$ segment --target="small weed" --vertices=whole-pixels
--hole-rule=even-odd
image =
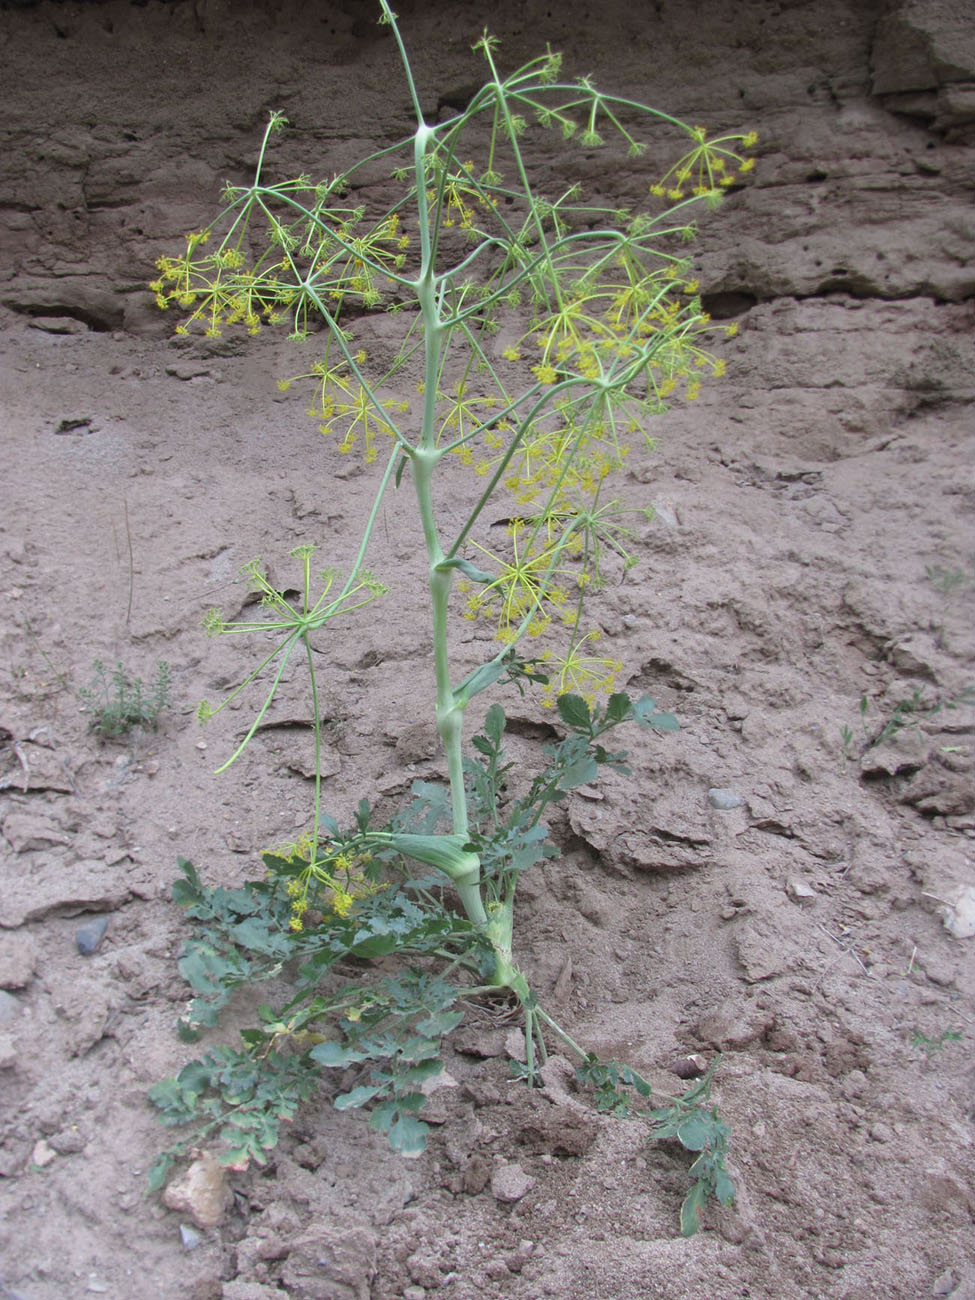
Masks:
[[[132,676],[120,660],[110,674],[101,660],[96,659],[93,664],[94,675],[88,686],[80,689],[78,693],[84,712],[89,715],[91,729],[104,739],[126,735],[135,725],[156,730],[160,713],[170,702],[170,670],[166,661],[158,661],[152,685],[146,685],[141,678]]]
[[[959,568],[950,568],[940,565],[926,566],[925,572],[928,580],[937,590],[948,596],[975,587],[975,578],[964,570]]]
[[[11,666],[11,674],[15,683],[15,690],[19,698],[24,700],[54,693],[69,688],[69,679],[67,674],[57,669],[50,655],[41,642],[40,635],[30,619],[25,617],[21,625],[31,650],[36,653],[50,676],[48,680],[35,681],[38,689],[32,689],[32,669],[31,662],[20,662]]]
[[[922,1033],[919,1029],[915,1028],[912,1035],[912,1046],[924,1051],[927,1060],[930,1064],[938,1054],[943,1051],[947,1043],[959,1041],[963,1039],[963,1032],[949,1027],[935,1037],[930,1037]]]
[[[722,1206],[730,1206],[735,1201],[735,1187],[725,1163],[730,1130],[711,1105],[711,1085],[721,1057],[715,1060],[704,1075],[684,1094],[650,1110],[644,1110],[638,1103],[652,1096],[649,1083],[628,1066],[601,1061],[591,1053],[576,1074],[578,1080],[592,1089],[597,1110],[625,1117],[641,1113],[651,1124],[650,1141],[675,1140],[696,1156],[689,1169],[692,1185],[683,1203],[680,1217],[682,1236],[694,1236],[701,1226],[701,1215],[709,1197],[713,1196]],[[638,1099],[637,1104],[623,1091],[624,1087],[631,1089]]]
[[[859,708],[861,733],[863,737],[861,754],[881,745],[903,731],[920,727],[923,722],[944,711],[953,711],[960,707],[975,703],[975,686],[967,686],[951,699],[927,698],[921,688],[915,688],[910,697],[903,698],[894,705],[886,719],[871,727],[868,721],[870,710],[870,700],[865,694],[861,699]],[[845,724],[840,731],[844,755],[850,756],[855,736],[853,728]]]

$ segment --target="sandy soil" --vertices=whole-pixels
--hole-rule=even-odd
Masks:
[[[168,895],[178,854],[192,859],[211,884],[252,876],[259,848],[306,825],[309,759],[293,729],[270,730],[229,774],[213,776],[245,715],[200,732],[194,713],[246,664],[246,649],[203,637],[202,613],[242,602],[239,567],[258,554],[282,577],[298,541],[346,563],[372,490],[371,470],[348,465],[273,380],[302,368],[283,339],[175,341],[144,288],[155,258],[211,212],[222,179],[245,176],[268,106],[282,107],[296,125],[281,166],[334,171],[371,140],[405,132],[408,106],[367,5],[45,3],[0,11],[4,110],[0,351],[4,462],[0,547],[0,871],[0,1077],[4,1114],[0,1167],[0,1296],[47,1300],[92,1294],[216,1300],[421,1300],[421,1296],[617,1298],[975,1296],[973,707],[942,708],[975,683],[973,476],[973,146],[955,119],[876,93],[878,58],[901,38],[883,4],[717,4],[554,8],[502,0],[487,15],[513,65],[551,40],[582,73],[719,126],[755,126],[763,136],[757,182],[708,221],[699,246],[702,283],[715,312],[741,321],[725,379],[659,421],[660,452],[633,460],[623,494],[658,511],[638,539],[640,565],[600,595],[599,620],[633,691],[647,690],[681,718],[679,735],[630,742],[635,776],[572,799],[560,830],[566,853],[525,881],[519,919],[522,965],[582,1041],[666,1080],[675,1056],[723,1053],[716,1099],[731,1128],[738,1201],[689,1243],[676,1234],[687,1160],[677,1149],[646,1147],[636,1126],[592,1117],[564,1090],[534,1096],[509,1084],[500,1025],[476,1010],[459,1034],[429,1151],[409,1164],[324,1097],[302,1113],[266,1169],[233,1175],[233,1200],[217,1227],[204,1229],[145,1196],[146,1168],[167,1139],[144,1094],[192,1054],[173,1029],[188,993],[175,968],[187,931]],[[428,627],[412,608],[417,545],[407,513],[387,513],[373,563],[406,593],[334,640],[326,684],[334,737],[326,800],[340,818],[370,789],[392,804],[414,778],[441,770],[420,696],[430,672]],[[151,677],[160,658],[172,665],[174,702],[157,731],[100,744],[78,705],[96,657]],[[476,75],[469,46],[487,11],[467,4],[400,7],[431,113]],[[514,696],[516,754],[530,763],[540,714]],[[883,746],[868,743],[916,690],[927,709]],[[512,1164],[534,1181],[515,1203],[491,1194],[491,1173]],[[637,176],[607,176],[587,160],[588,182],[637,195]],[[78,952],[77,930],[101,916],[109,925],[93,955]],[[728,811],[708,802],[715,786],[741,796]]]

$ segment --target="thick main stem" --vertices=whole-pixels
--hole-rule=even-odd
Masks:
[[[415,135],[415,157],[421,236],[421,269],[415,286],[423,320],[424,346],[424,403],[420,439],[411,456],[412,474],[428,560],[428,581],[431,597],[436,685],[436,723],[447,760],[454,834],[468,836],[469,826],[462,753],[464,705],[457,700],[451,684],[448,648],[448,606],[453,574],[452,569],[443,567],[444,555],[436,525],[432,491],[433,474],[443,454],[436,444],[435,421],[439,375],[446,332],[437,304],[437,286],[425,188],[425,153],[433,134],[422,122]],[[479,873],[466,880],[454,881],[467,917],[482,931],[488,926]]]

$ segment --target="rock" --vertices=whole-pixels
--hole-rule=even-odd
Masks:
[[[761,917],[744,924],[736,936],[737,953],[748,982],[755,983],[783,973],[793,967],[798,953],[793,949],[797,946],[783,941],[783,929],[771,918]]]
[[[13,928],[54,915],[76,915],[85,911],[98,912],[115,910],[130,898],[132,892],[120,879],[119,868],[106,865],[105,861],[77,860],[45,853],[32,861],[29,873],[23,872],[5,882],[0,897],[0,927]]]
[[[701,1053],[696,1053],[673,1058],[668,1064],[668,1070],[682,1080],[687,1080],[699,1078],[704,1074],[707,1068],[707,1060]]]
[[[975,886],[969,885],[962,888],[953,901],[945,904],[942,912],[944,928],[956,939],[975,937]]]
[[[282,1272],[282,1281],[290,1300],[370,1300],[372,1280],[376,1271],[376,1246],[374,1238],[367,1230],[353,1223],[335,1222],[294,1241]]]
[[[546,1106],[544,1110],[540,1108],[518,1129],[518,1142],[533,1154],[548,1154],[560,1157],[576,1157],[586,1154],[592,1147],[600,1131],[600,1123],[596,1116],[575,1102],[571,1109],[560,1106]]]
[[[61,1130],[51,1136],[48,1143],[58,1155],[65,1156],[82,1152],[87,1145],[87,1140],[75,1125]]]
[[[18,1065],[19,1054],[16,1041],[12,1034],[0,1031],[0,1070],[14,1069]]]
[[[509,1059],[518,1062],[524,1063],[527,1058],[526,1053],[525,1032],[523,1028],[514,1027],[506,1032],[504,1043],[505,1053]]]
[[[407,1258],[406,1267],[413,1283],[426,1289],[436,1289],[441,1285],[444,1276],[439,1257],[430,1247],[422,1247]]]
[[[2,828],[4,837],[16,854],[47,849],[57,845],[64,846],[71,842],[71,837],[64,829],[42,815],[28,811],[11,811],[4,817]]]
[[[494,1058],[504,1056],[506,1052],[506,1031],[499,1029],[462,1026],[452,1037],[451,1046],[460,1053],[483,1059]]]
[[[949,1268],[943,1271],[935,1280],[932,1287],[931,1295],[934,1297],[942,1297],[950,1295],[955,1289],[957,1282],[957,1278],[953,1270]]]
[[[914,117],[932,119],[936,129],[946,130],[967,126],[975,115],[969,101],[975,80],[975,35],[969,6],[962,1],[947,4],[942,0],[902,0],[884,15],[877,26],[872,53],[873,93],[884,96],[887,107]]]
[[[710,788],[707,793],[707,798],[710,805],[717,810],[725,811],[744,806],[744,798],[730,789],[718,788]]]
[[[248,1281],[235,1280],[224,1284],[220,1293],[221,1300],[281,1300],[283,1293],[276,1287]]]
[[[816,898],[817,891],[800,878],[795,877],[789,879],[786,885],[786,893],[793,901],[799,903]]]
[[[199,378],[211,378],[210,365],[206,361],[182,360],[166,366],[166,374],[185,382]]]
[[[77,929],[75,933],[75,941],[78,952],[84,956],[91,956],[96,952],[107,930],[109,918],[105,915],[101,915]]]
[[[513,1204],[521,1200],[535,1185],[536,1179],[531,1176],[517,1163],[501,1165],[494,1172],[491,1179],[491,1193],[499,1202]]]
[[[45,1168],[55,1161],[57,1157],[57,1153],[44,1138],[34,1144],[31,1155],[31,1164],[41,1169]]]
[[[33,979],[38,953],[37,944],[31,936],[26,934],[14,934],[6,937],[0,948],[0,989],[25,989]]]
[[[186,1224],[179,1224],[179,1231],[182,1248],[188,1252],[194,1250],[202,1243],[203,1239],[200,1233],[194,1228]]]
[[[19,1000],[12,995],[4,991],[0,991],[0,1024],[11,1021],[19,1015],[21,1010],[21,1005]]]
[[[172,1181],[166,1188],[162,1197],[163,1204],[170,1209],[189,1216],[197,1227],[204,1229],[214,1227],[221,1221],[232,1199],[232,1192],[229,1184],[227,1171],[210,1153],[206,1153],[193,1162],[183,1175]]]
[[[695,1027],[695,1035],[699,1041],[720,1050],[740,1050],[760,1040],[774,1023],[773,1011],[760,1009],[754,1002],[746,1002],[739,998],[731,998],[703,1014]]]

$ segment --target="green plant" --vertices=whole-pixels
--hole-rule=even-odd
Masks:
[[[881,745],[904,730],[919,728],[923,722],[944,711],[952,711],[975,702],[975,687],[965,687],[954,697],[943,699],[926,697],[922,689],[915,687],[909,697],[904,697],[892,706],[888,716],[872,728],[868,724],[871,702],[865,694],[861,699],[859,708],[861,731],[863,736],[862,753]],[[844,753],[849,755],[855,738],[853,729],[847,724],[840,730]]]
[[[947,596],[971,589],[975,583],[972,575],[962,568],[950,568],[940,565],[926,566],[925,572],[928,581],[937,589]]]
[[[927,1060],[930,1064],[938,1054],[943,1051],[947,1043],[961,1041],[964,1035],[961,1031],[948,1027],[935,1037],[926,1036],[919,1029],[915,1028],[912,1034],[912,1046],[924,1051]]]
[[[28,699],[40,693],[47,695],[52,694],[57,690],[67,689],[69,685],[68,674],[57,669],[50,654],[42,642],[40,634],[29,617],[24,617],[21,626],[26,636],[31,649],[35,651],[50,675],[50,680],[37,681],[37,690],[29,689],[28,684],[32,676],[32,668],[28,662],[17,663],[11,666],[11,673],[16,684],[15,689],[19,698]]]
[[[139,677],[134,677],[119,660],[110,674],[100,658],[93,662],[94,675],[88,686],[78,690],[83,712],[89,715],[91,729],[103,737],[112,738],[126,734],[135,726],[156,729],[161,711],[168,706],[170,699],[170,670],[166,661],[158,661],[153,682],[148,685]]]
[[[534,1084],[553,1038],[595,1071],[596,1063],[539,1004],[514,954],[514,902],[520,874],[556,852],[544,818],[548,809],[607,768],[625,772],[625,752],[606,748],[609,733],[626,723],[665,733],[678,723],[651,700],[612,690],[622,664],[599,647],[599,630],[584,620],[588,595],[634,562],[628,510],[607,487],[634,442],[651,445],[644,425],[676,392],[694,400],[703,374],[724,370],[705,345],[709,323],[683,246],[696,235],[690,208],[712,205],[751,168],[752,134],[710,138],[704,129],[561,76],[561,57],[551,51],[502,79],[491,36],[477,41],[490,75],[465,110],[436,125],[426,124],[395,16],[381,0],[382,18],[397,43],[417,120],[413,133],[326,182],[265,180],[269,145],[285,120],[272,114],[251,186],[227,188],[225,209],[208,229],[190,234],[184,254],[161,259],[154,289],[160,306],[184,309],[178,333],[287,321],[299,342],[323,324],[323,356],[301,377],[314,385],[313,416],[341,453],[386,460],[356,553],[346,572],[313,569],[311,544],[292,551],[302,571],[298,599],[273,585],[257,559],[246,570],[262,601],[262,618],[229,621],[213,610],[205,623],[211,635],[256,635],[274,642],[222,705],[200,705],[204,722],[264,676],[263,703],[225,767],[241,756],[269,709],[292,655],[307,665],[316,760],[313,805],[308,833],[263,855],[266,876],[233,890],[206,888],[188,861],[173,893],[199,928],[179,966],[195,993],[180,1030],[190,1040],[211,1024],[236,987],[287,972],[290,996],[283,1007],[265,1006],[239,1051],[211,1051],[151,1092],[167,1123],[197,1122],[197,1136],[220,1136],[226,1160],[259,1159],[320,1070],[342,1071],[338,1108],[370,1107],[370,1123],[405,1153],[425,1144],[424,1087],[440,1070],[440,1040],[462,1017],[459,998],[514,997],[525,1019],[525,1080]],[[431,705],[446,761],[447,783],[417,782],[408,807],[379,825],[367,800],[344,829],[322,809],[321,759],[324,741],[315,660],[332,623],[395,591],[365,566],[385,498],[411,482],[432,622],[434,678]],[[677,162],[650,184],[647,210],[618,209],[585,200],[579,183],[535,182],[523,146],[531,121],[590,151],[614,140],[633,159],[648,149],[640,133],[673,130],[685,143]],[[499,683],[543,686],[543,703],[556,708],[560,738],[545,748],[539,773],[521,781],[504,754],[505,713],[496,702],[465,754],[465,714],[473,698]],[[394,359],[374,372],[346,320],[391,311],[402,328]],[[448,632],[456,617],[489,620],[501,645],[482,662],[458,670]],[[699,1157],[695,1184],[728,1200],[731,1183],[713,1173],[725,1140],[714,1130]],[[507,541],[499,548],[475,537],[500,494],[506,494]],[[391,171],[399,197],[377,215],[363,200],[380,171]],[[157,1186],[185,1142],[160,1157],[152,1177]],[[362,962],[393,956],[399,966],[362,969]],[[448,491],[460,525],[436,507]],[[465,488],[447,466],[470,470]]]

